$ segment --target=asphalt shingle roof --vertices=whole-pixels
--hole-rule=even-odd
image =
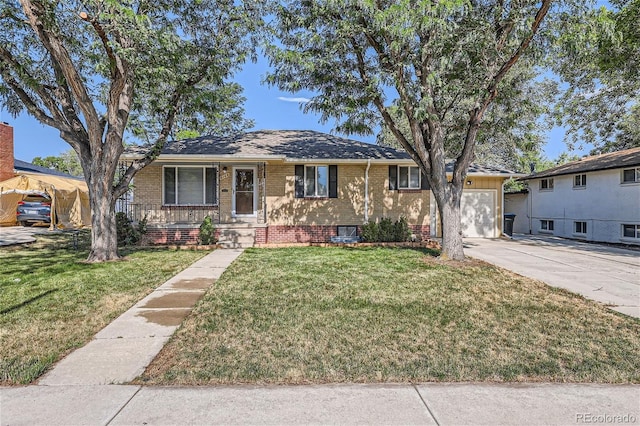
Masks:
[[[80,177],[71,175],[66,173],[40,166],[35,165],[18,159],[14,159],[14,169],[19,172],[34,173],[46,174],[50,175],[76,179],[83,179]]]
[[[640,166],[640,147],[631,149],[587,157],[549,169],[524,177],[522,180],[526,180],[579,173],[629,167]]]
[[[161,152],[161,156],[188,155],[199,155],[216,157],[223,156],[233,156],[239,158],[283,158],[293,160],[410,160],[410,156],[403,150],[348,139],[310,130],[264,130],[223,137],[217,136],[204,136],[196,138],[174,141],[168,141]],[[512,171],[472,164],[469,169],[469,173],[515,175]],[[128,149],[126,154],[131,155],[141,154],[143,150],[133,147]],[[452,172],[452,164],[448,164],[448,171]]]

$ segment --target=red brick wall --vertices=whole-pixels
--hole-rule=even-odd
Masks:
[[[143,238],[143,244],[174,245],[174,244],[181,245],[190,245],[198,243],[199,227],[193,228],[166,229],[154,228],[148,228],[146,233]]]
[[[5,123],[0,123],[0,182],[14,177],[14,164],[13,127],[12,127]]]
[[[255,233],[255,243],[258,244],[263,244],[267,243],[267,228],[263,227],[259,228],[256,228]]]
[[[322,242],[330,242],[332,236],[337,236],[337,226],[315,226],[307,225],[293,226],[271,225],[266,229],[265,243],[299,243]],[[430,239],[430,225],[410,225],[411,231],[416,235],[418,241]],[[258,234],[256,234],[256,243],[261,244],[262,240],[258,238]],[[358,225],[358,233],[360,234],[362,228]]]
[[[273,225],[266,227],[260,227],[255,229],[255,244],[276,243],[315,243],[330,242],[332,236],[337,236],[337,226],[306,225],[294,226]],[[174,245],[172,244],[185,245],[198,244],[199,228],[195,227],[193,228],[167,229],[159,228],[148,228],[147,233],[143,238],[143,244]],[[417,237],[417,241],[430,240],[430,227],[427,225],[409,225],[413,233]],[[361,230],[359,226],[358,230],[359,234]],[[219,234],[219,229],[215,231]]]

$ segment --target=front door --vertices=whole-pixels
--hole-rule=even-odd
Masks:
[[[254,215],[255,211],[255,170],[251,168],[234,168],[234,208],[236,216],[249,215]]]

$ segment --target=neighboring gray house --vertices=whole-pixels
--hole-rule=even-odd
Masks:
[[[587,157],[521,178],[529,183],[528,195],[519,194],[507,195],[505,202],[505,211],[517,214],[514,228],[517,233],[523,231],[535,234],[546,234],[569,238],[615,243],[640,244],[640,148]]]

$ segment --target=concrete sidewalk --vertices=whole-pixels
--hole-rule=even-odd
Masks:
[[[598,244],[594,244],[548,236],[514,235],[513,240],[499,239],[465,239],[465,254],[510,270],[524,276],[542,281],[552,286],[565,289],[601,303],[619,312],[635,317],[640,319],[640,251]]]
[[[434,425],[511,425],[640,424],[640,386],[632,385],[530,384],[503,385],[494,384],[385,384],[371,385],[273,386],[268,387],[236,386],[179,388],[126,386],[38,386],[0,389],[0,425],[147,425],[278,424],[286,425],[309,424]]]
[[[243,249],[218,249],[193,264],[169,280],[111,323],[97,334],[88,344],[72,353],[62,360],[39,381],[39,385],[98,385],[126,383],[139,376],[156,356],[170,337],[209,287],[217,280],[228,266],[242,253]]]
[[[93,425],[266,424],[413,424],[464,425],[543,424],[553,425],[605,423],[640,424],[640,385],[549,384],[416,384],[273,386],[166,387],[146,387],[115,384],[128,382],[141,374],[206,290],[243,251],[237,250],[215,250],[168,281],[97,334],[93,340],[61,361],[34,386],[0,388],[0,425]]]

